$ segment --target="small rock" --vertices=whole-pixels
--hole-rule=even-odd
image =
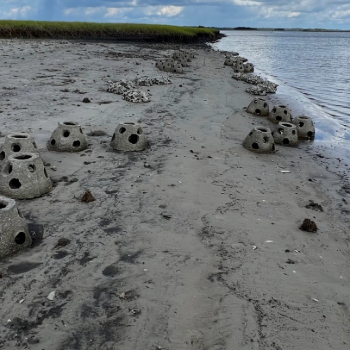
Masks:
[[[90,103],[91,102],[89,98],[84,98],[82,102],[85,103]]]
[[[170,220],[172,217],[172,215],[168,213],[164,212],[160,215],[162,215],[162,217],[168,220]]]
[[[50,293],[47,297],[48,300],[53,301],[55,298],[56,292],[54,291]]]
[[[124,291],[123,293],[120,294],[119,298],[121,299],[125,299],[126,295]]]
[[[137,309],[132,309],[131,311],[130,309],[130,314],[134,316],[141,314],[141,310]]]
[[[92,194],[88,189],[84,194],[81,199],[82,202],[88,203],[92,202],[96,200]]]
[[[313,221],[309,219],[304,219],[303,224],[300,226],[300,230],[308,232],[312,232],[313,233],[317,232],[318,229],[316,223]]]
[[[59,239],[57,244],[55,248],[59,248],[67,246],[70,242],[71,241],[67,239],[63,237]]]
[[[289,259],[285,262],[288,264],[295,264],[295,261],[294,261],[290,259]]]

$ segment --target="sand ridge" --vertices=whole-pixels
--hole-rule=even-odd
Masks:
[[[155,59],[168,56],[177,46],[10,40],[2,40],[1,105],[2,135],[12,131],[27,131],[34,136],[49,173],[56,185],[50,194],[37,199],[16,201],[28,220],[34,237],[38,238],[32,249],[1,262],[0,297],[1,304],[0,347],[7,349],[210,349],[348,349],[350,343],[348,302],[349,280],[347,274],[349,261],[347,207],[348,189],[343,172],[334,165],[339,162],[322,151],[322,147],[306,142],[295,148],[278,147],[275,155],[259,155],[248,151],[240,144],[255,125],[274,127],[267,119],[247,114],[244,109],[254,97],[244,92],[248,84],[232,79],[232,68],[223,66],[225,54],[201,48],[185,74],[171,75],[172,85],[140,87],[151,94],[151,103],[134,104],[107,92],[108,81],[160,74],[155,65]],[[87,135],[89,148],[77,154],[48,152],[45,145],[58,121],[78,121]],[[151,146],[146,152],[119,153],[111,149],[109,142],[117,124],[125,121],[141,123]],[[305,217],[317,222],[318,233],[305,233],[298,229]],[[81,203],[80,198],[89,189],[96,200],[90,203]],[[323,212],[305,208],[311,200],[322,206]],[[51,301],[46,298],[53,290],[56,297]],[[92,103],[81,103],[86,96]]]

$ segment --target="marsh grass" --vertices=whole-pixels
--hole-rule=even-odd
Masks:
[[[220,35],[219,30],[215,29],[200,27],[185,27],[165,25],[143,24],[115,23],[70,22],[27,21],[5,20],[0,20],[0,38],[24,38],[28,39],[32,38],[49,39],[99,39],[125,41],[135,41],[140,40],[145,41],[168,42],[188,42],[209,41],[217,39]]]

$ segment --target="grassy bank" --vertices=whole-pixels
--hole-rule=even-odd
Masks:
[[[210,41],[217,40],[220,36],[219,30],[209,28],[197,27],[184,27],[164,25],[140,24],[114,23],[69,22],[22,21],[8,20],[0,20],[0,38],[24,38],[28,39],[32,38],[49,39],[91,39],[96,40],[101,39],[106,40],[129,41],[175,42],[183,42],[188,43]]]

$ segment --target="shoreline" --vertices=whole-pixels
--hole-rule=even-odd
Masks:
[[[350,342],[348,289],[349,244],[348,223],[350,185],[336,173],[339,161],[321,153],[322,147],[305,142],[296,148],[278,146],[275,154],[255,154],[243,148],[242,141],[255,125],[275,127],[264,118],[247,114],[244,109],[255,97],[245,92],[246,83],[232,79],[232,68],[223,66],[225,55],[210,49],[197,49],[198,54],[184,73],[176,75],[159,71],[155,66],[155,60],[171,54],[168,45],[92,43],[2,40],[3,53],[1,116],[3,123],[1,144],[7,132],[23,130],[33,135],[49,173],[56,185],[50,194],[33,200],[17,201],[19,207],[31,225],[32,230],[44,236],[42,241],[29,250],[0,262],[1,335],[0,345],[9,350],[25,345],[34,350],[51,349],[168,349],[294,349],[300,347],[306,350],[347,349]],[[76,154],[49,152],[45,144],[59,121],[79,121],[86,135],[103,130],[102,136],[87,136],[90,149]],[[107,93],[108,81],[165,74],[173,81],[170,85],[140,87],[151,94],[151,102],[139,104],[127,102],[118,95]],[[147,152],[117,153],[108,146],[116,124],[126,121],[140,122],[152,146]],[[298,229],[305,217],[314,220],[318,227],[318,233],[307,233]],[[97,201],[90,203],[80,203],[84,190],[90,190]],[[311,201],[323,206],[321,212],[306,207]],[[70,240],[66,247],[56,247],[60,237]],[[46,299],[53,290],[57,297],[52,302]],[[92,103],[81,103],[86,96]]]

